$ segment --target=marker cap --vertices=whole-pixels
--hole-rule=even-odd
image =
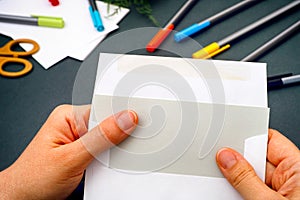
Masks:
[[[43,16],[32,15],[32,17],[34,17],[38,19],[38,25],[40,26],[51,27],[58,28],[62,28],[64,27],[64,23],[63,19],[59,17],[55,17]]]
[[[220,48],[219,44],[216,42],[213,43],[200,50],[196,52],[192,55],[193,58],[204,59],[210,58],[230,48],[230,45],[228,44]]]
[[[170,33],[174,28],[174,26],[175,25],[171,24],[169,26],[165,28],[160,30],[152,39],[148,44],[147,43],[146,50],[149,52],[154,52],[158,47]]]
[[[102,21],[100,17],[100,13],[96,10],[93,10],[92,6],[90,6],[89,9],[91,17],[93,21],[94,27],[100,32],[104,31],[105,28],[104,27]]]
[[[174,35],[174,40],[177,42],[179,42],[194,34],[199,31],[209,26],[210,24],[210,22],[208,21],[206,21],[200,24],[193,24],[193,25],[186,28],[179,32]]]
[[[204,58],[208,56],[212,53],[220,48],[217,42],[213,42],[215,43],[212,43],[204,48],[196,52],[191,56],[194,58],[200,58],[198,59]]]

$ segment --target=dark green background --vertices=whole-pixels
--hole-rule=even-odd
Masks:
[[[84,62],[69,58],[64,59],[46,71],[34,59],[30,59],[34,66],[33,72],[23,77],[13,79],[0,76],[0,170],[4,169],[14,162],[35,135],[53,109],[59,104],[84,103],[90,103],[93,86],[93,75],[90,81],[90,87],[86,89],[88,91],[85,100],[77,102],[72,101],[72,94],[77,73],[81,66],[91,65],[92,71],[96,69],[98,52],[105,50],[120,53],[119,48],[123,44],[111,44],[101,47],[102,43]],[[270,127],[280,130],[300,148],[300,140],[299,136],[300,130],[300,86],[268,91],[268,102],[271,109],[270,120]],[[196,41],[205,46],[212,42],[217,41],[264,16],[269,13],[291,2],[290,0],[262,0],[261,2],[205,30],[193,37]],[[300,19],[300,7],[291,11],[231,44],[231,49],[213,58],[215,59],[226,60],[239,60]],[[299,31],[256,61],[268,63],[268,75],[275,75],[288,72],[300,75],[300,36]],[[238,2],[238,0],[200,0],[174,30],[179,30],[208,17]],[[158,1],[152,0],[153,15],[163,26],[186,0],[168,0]],[[119,33],[136,28],[153,26],[150,20],[131,9],[130,13],[119,24],[120,28],[109,35],[107,39]],[[0,34],[0,47],[12,38]],[[138,54],[149,54],[144,50],[140,50]],[[162,51],[157,51],[154,55],[163,55]],[[137,42],[133,40],[128,42]]]

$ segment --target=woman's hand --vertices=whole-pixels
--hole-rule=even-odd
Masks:
[[[267,157],[266,176],[266,183],[263,183],[255,173],[251,165],[237,152],[228,148],[221,149],[217,154],[216,158],[218,166],[223,174],[231,184],[241,195],[245,199],[251,200],[258,199],[263,199],[261,200],[270,199],[274,200],[281,199],[300,199],[300,153],[298,148],[290,141],[276,130],[269,130],[269,136]]]
[[[45,123],[31,142],[14,164],[0,173],[0,187],[1,199],[66,199],[78,185],[82,178],[85,169],[93,159],[93,155],[98,154],[122,141],[135,129],[138,119],[136,113],[132,111],[123,111],[107,118],[96,127],[89,132],[87,127],[90,111],[90,106],[78,106],[64,105],[56,108],[51,114]]]

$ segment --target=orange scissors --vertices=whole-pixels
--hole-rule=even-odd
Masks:
[[[8,77],[18,77],[26,74],[30,72],[32,68],[32,63],[25,59],[19,57],[24,57],[29,56],[35,53],[39,50],[39,46],[37,42],[33,40],[29,39],[19,39],[15,40],[10,41],[2,47],[0,49],[0,75]],[[3,66],[7,63],[19,63],[25,66],[19,71],[14,72],[6,71]],[[13,51],[12,48],[14,45],[21,44],[21,43],[25,43],[30,44],[34,47],[29,51],[21,52],[23,51]]]

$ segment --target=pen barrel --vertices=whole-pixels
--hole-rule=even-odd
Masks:
[[[300,82],[300,75],[293,75],[295,76],[285,77],[281,79],[284,85],[290,84],[294,84]]]
[[[14,23],[29,25],[38,25],[38,19],[30,17],[16,16],[0,14],[0,20],[1,22]]]
[[[277,10],[270,14],[251,24],[238,31],[219,41],[218,42],[219,45],[222,46],[231,42],[243,35],[257,28],[267,22],[274,19],[284,13],[300,5],[300,1],[298,0],[299,1],[294,1],[291,3]]]
[[[98,10],[96,4],[94,0],[89,0],[89,3],[92,8],[93,12],[94,11]]]
[[[280,79],[286,77],[292,76],[294,74],[290,73],[284,73],[286,74],[281,74],[272,76],[268,76],[267,79],[267,81],[275,80],[276,79]]]
[[[208,18],[209,19],[203,20],[206,21],[211,21],[209,22],[214,23],[222,19],[231,15],[232,15],[238,11],[247,7],[248,6],[252,5],[252,4],[260,2],[260,0],[245,0],[238,3],[236,4],[213,16]],[[203,22],[202,20],[199,24]]]
[[[275,37],[253,52],[241,60],[242,61],[253,61],[266,52],[270,49],[277,45],[286,38],[288,37],[297,31],[300,27],[300,20],[294,24],[290,27]]]
[[[188,0],[179,10],[171,19],[165,27],[167,27],[172,24],[173,24],[175,27],[178,23],[187,12],[189,12],[189,11],[198,0]]]

